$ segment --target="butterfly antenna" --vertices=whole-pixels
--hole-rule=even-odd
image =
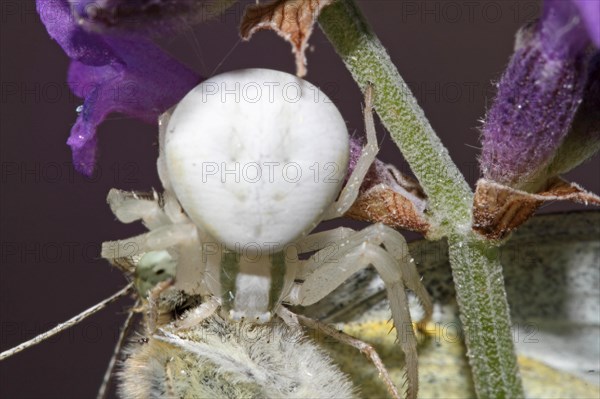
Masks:
[[[119,291],[108,298],[95,305],[72,318],[43,333],[38,335],[30,340],[20,344],[15,347],[0,353],[0,361],[12,356],[49,338],[75,325],[106,307],[109,304],[126,295],[133,286],[133,282],[129,284]]]
[[[139,298],[129,311],[121,329],[119,337],[114,349],[113,353],[106,370],[100,387],[97,395],[97,399],[105,399],[110,384],[113,371],[124,344],[126,338],[129,334],[132,324],[135,309],[141,304]]]

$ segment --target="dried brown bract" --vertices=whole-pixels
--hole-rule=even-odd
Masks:
[[[393,228],[410,230],[424,234],[428,233],[430,226],[425,214],[427,199],[418,182],[402,173],[392,166],[376,160],[366,177],[357,199],[345,216],[355,219],[374,223],[381,222]]]
[[[548,183],[544,190],[534,194],[519,190],[485,179],[480,179],[477,184],[473,209],[473,229],[479,233],[491,239],[504,239],[515,229],[528,220],[543,203],[551,201],[570,201],[583,204],[600,206],[600,197],[592,193],[586,191],[577,184],[568,182],[560,178],[552,178]]]
[[[273,30],[286,40],[291,43],[293,52],[296,58],[297,76],[302,77],[306,75],[306,58],[305,53],[308,41],[319,14],[322,9],[333,2],[333,0],[278,0],[268,4],[258,4],[247,7],[240,26],[240,32],[243,39],[248,40],[256,31],[266,29]]]

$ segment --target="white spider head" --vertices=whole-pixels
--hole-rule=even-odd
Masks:
[[[324,212],[337,196],[347,172],[349,152],[349,138],[344,120],[332,101],[314,85],[287,73],[264,69],[247,69],[222,74],[207,80],[191,91],[177,106],[168,123],[164,139],[164,159],[168,180],[164,187],[170,186],[191,220],[230,250],[239,251],[241,246],[248,251],[248,245],[255,245],[257,250],[279,251],[285,246],[311,231],[321,220]]]

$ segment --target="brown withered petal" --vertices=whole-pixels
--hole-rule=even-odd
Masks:
[[[380,222],[397,229],[404,229],[421,233],[427,235],[430,225],[425,217],[426,198],[417,182],[411,178],[404,175],[394,168],[388,165],[383,179],[376,179],[384,182],[370,186],[363,184],[361,191],[357,199],[345,216],[353,219],[375,223]]]
[[[473,229],[490,239],[504,239],[515,229],[532,217],[535,212],[544,202],[555,201],[570,201],[583,204],[600,206],[600,197],[585,190],[577,184],[568,182],[557,177],[550,180],[543,191],[533,194],[519,190],[485,179],[480,179],[477,184],[473,208]]]
[[[240,34],[244,40],[248,40],[256,31],[266,29],[273,30],[286,40],[291,43],[296,60],[297,76],[302,77],[306,75],[306,60],[305,53],[308,41],[320,11],[326,6],[330,4],[335,0],[278,0],[271,3],[251,5],[246,8],[240,27]]]

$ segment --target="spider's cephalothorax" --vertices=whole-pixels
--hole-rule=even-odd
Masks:
[[[174,110],[163,115],[160,122],[160,150],[158,169],[165,191],[160,200],[140,197],[115,190],[109,194],[109,203],[120,221],[129,222],[141,219],[150,231],[144,235],[103,245],[103,257],[112,258],[165,249],[170,251],[177,263],[175,286],[187,293],[212,298],[178,324],[181,329],[191,327],[221,308],[223,317],[238,321],[244,319],[262,323],[281,312],[283,304],[308,306],[322,299],[356,272],[370,265],[375,267],[385,282],[394,322],[407,363],[408,396],[415,397],[417,388],[416,345],[404,288],[412,290],[428,310],[431,303],[410,258],[404,238],[397,231],[378,223],[358,232],[344,227],[313,234],[309,234],[321,221],[342,216],[356,199],[360,185],[378,150],[370,108],[366,111],[367,142],[354,169],[343,185],[348,172],[349,140],[344,120],[335,106],[319,89],[304,80],[282,72],[260,69],[249,69],[222,74],[205,81],[189,93]],[[305,260],[299,260],[298,254],[317,251]],[[366,101],[369,108],[371,92],[369,88]]]

